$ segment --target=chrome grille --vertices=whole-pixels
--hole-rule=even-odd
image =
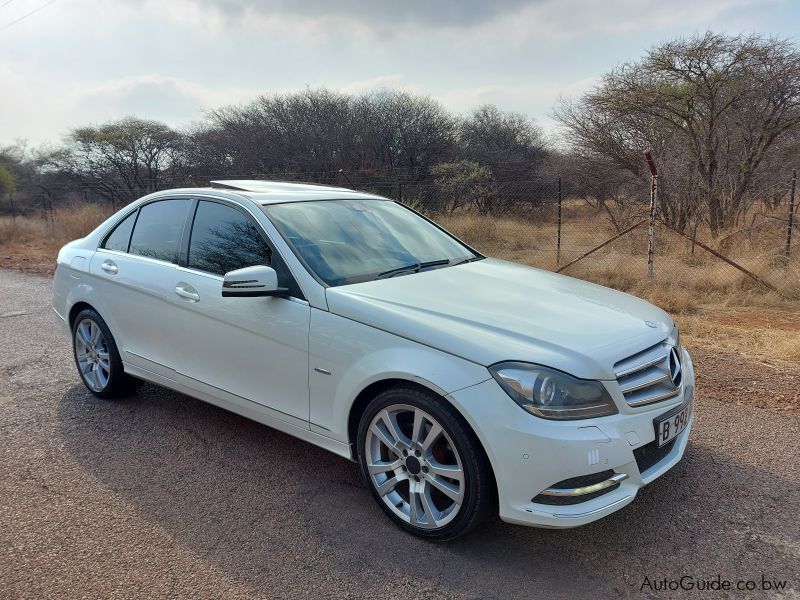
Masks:
[[[634,407],[641,406],[665,400],[674,397],[680,393],[682,382],[682,368],[679,349],[664,341],[615,364],[614,371],[622,392],[628,405]]]

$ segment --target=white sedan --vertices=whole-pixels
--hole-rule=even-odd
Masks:
[[[492,512],[510,523],[546,527],[570,527],[594,521],[631,503],[640,488],[666,472],[682,458],[693,420],[694,371],[672,319],[660,309],[628,295],[568,277],[485,257],[411,209],[385,198],[340,188],[261,181],[223,181],[202,189],[179,189],[154,193],[128,205],[84,238],[67,244],[59,253],[54,285],[54,307],[71,339],[79,375],[92,394],[108,399],[129,395],[144,380],[197,397],[358,461],[375,499],[391,519],[406,530],[427,538],[450,539],[466,533]]]

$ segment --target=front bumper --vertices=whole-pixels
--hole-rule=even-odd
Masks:
[[[677,463],[683,455],[694,420],[694,413],[688,425],[667,451],[646,465],[642,458],[655,438],[653,419],[684,403],[688,389],[695,390],[694,369],[688,353],[682,349],[684,376],[682,394],[670,400],[638,408],[628,407],[615,382],[607,382],[609,391],[620,409],[618,415],[577,421],[555,421],[538,418],[525,412],[512,401],[493,379],[453,393],[448,397],[470,423],[486,450],[497,482],[500,518],[506,522],[543,527],[559,528],[579,526],[601,518],[629,504],[642,487],[662,475]],[[614,489],[580,503],[558,506],[533,502],[535,497],[558,482],[609,470],[626,477]],[[643,465],[641,472],[634,451],[641,448],[638,454]]]

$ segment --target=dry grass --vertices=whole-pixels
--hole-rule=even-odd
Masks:
[[[14,220],[8,217],[0,218],[0,247],[5,249],[20,245],[25,245],[41,241],[44,237],[45,233],[44,228],[37,222],[27,218],[18,218]]]
[[[8,217],[0,217],[0,267],[7,267],[47,274],[53,270],[56,256],[59,248],[69,241],[85,236],[112,214],[106,208],[95,204],[87,204],[69,208],[62,208],[54,212],[52,221],[28,217],[19,217],[15,219]]]
[[[691,242],[661,226],[657,233],[654,283],[650,284],[647,279],[647,231],[644,225],[564,270],[565,274],[588,280],[647,298],[670,312],[690,312],[709,303],[719,306],[761,306],[769,308],[795,306],[800,297],[800,259],[795,259],[787,266],[781,256],[782,248],[781,239],[743,239],[725,250],[726,255],[776,288],[776,293],[697,246],[692,253]],[[445,226],[466,241],[488,255],[550,270],[563,266],[610,238],[615,233],[602,214],[581,211],[576,208],[564,219],[560,260],[556,257],[556,225],[550,218],[529,221],[518,218],[484,218],[474,214],[462,213],[440,219]]]
[[[742,354],[772,365],[780,365],[786,363],[800,364],[800,315],[795,311],[768,309],[757,310],[741,309],[726,309],[709,306],[694,314],[684,314],[676,316],[682,331],[682,336],[689,347],[701,347],[712,351]]]
[[[16,248],[26,249],[31,243],[56,250],[69,241],[85,236],[110,216],[111,212],[96,204],[86,204],[71,208],[62,208],[54,213],[52,222],[28,217],[21,217],[14,219],[7,217],[0,218],[0,249]]]

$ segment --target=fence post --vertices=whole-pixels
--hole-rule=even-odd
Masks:
[[[338,173],[343,176],[349,185],[351,189],[355,189],[355,187],[351,179],[345,170],[344,168],[338,170]]]
[[[562,180],[560,176],[558,178],[558,202],[557,225],[557,254],[556,261],[558,266],[560,262],[561,235],[562,225]]]
[[[648,258],[647,273],[649,282],[653,283],[655,228],[654,230],[657,192],[657,171],[656,166],[652,158],[651,151],[648,149],[644,151],[644,156],[651,173],[650,206],[649,215],[648,240]]]
[[[9,191],[9,198],[11,210],[12,218],[12,222],[15,222],[16,218],[16,211],[14,202],[13,197],[13,193]]]
[[[785,254],[787,265],[789,260],[791,251],[791,244],[794,215],[794,206],[797,174],[797,170],[793,168],[792,175],[789,203],[789,207],[788,222],[786,244]]]

